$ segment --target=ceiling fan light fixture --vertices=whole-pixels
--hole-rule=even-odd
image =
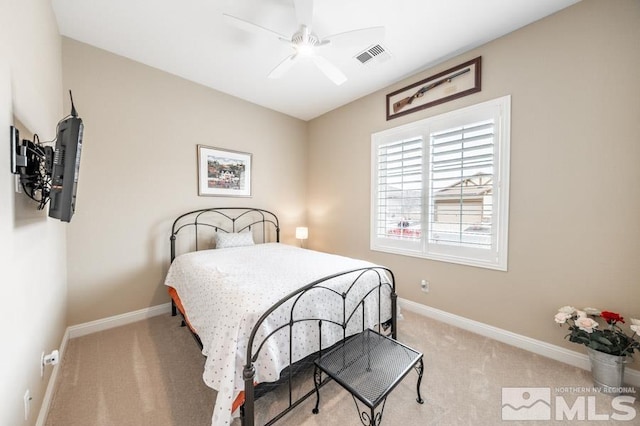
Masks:
[[[312,44],[308,43],[300,43],[295,46],[296,53],[301,56],[304,57],[308,57],[313,55],[314,53],[314,47]]]
[[[292,46],[300,56],[307,57],[314,55],[314,49],[316,46],[321,44],[320,40],[315,34],[311,32],[307,26],[302,25],[299,31],[293,35],[291,40]]]

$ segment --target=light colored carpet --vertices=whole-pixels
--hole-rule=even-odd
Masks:
[[[517,425],[594,424],[589,418],[627,417],[629,421],[610,420],[607,424],[640,425],[640,404],[635,393],[630,394],[636,401],[612,407],[614,396],[593,391],[590,373],[403,310],[404,319],[399,322],[398,340],[424,353],[425,372],[421,388],[425,404],[416,403],[416,374],[412,371],[388,397],[382,422],[386,426],[409,425]],[[179,319],[165,315],[125,326],[70,340],[61,363],[61,370],[46,422],[46,426],[170,426],[208,426],[217,392],[205,386],[201,377],[204,359],[187,329],[179,327]],[[330,426],[361,425],[352,398],[335,383],[329,383],[321,389],[320,414],[310,414],[316,400],[314,395],[279,421],[281,425]],[[550,405],[533,407],[542,411],[519,411],[530,418],[550,413],[551,420],[502,421],[503,388],[550,388]],[[569,416],[574,420],[555,421],[558,405],[563,402],[575,411]],[[279,398],[277,394],[260,399],[256,407],[260,414],[269,413],[271,404]],[[525,391],[506,389],[507,394],[521,399],[519,407],[527,407]]]

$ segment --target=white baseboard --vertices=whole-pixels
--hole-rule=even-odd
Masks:
[[[457,327],[501,342],[549,358],[586,370],[590,370],[590,363],[587,355],[534,339],[476,321],[456,315],[405,299],[398,298],[401,308]],[[640,371],[627,368],[625,372],[625,383],[640,388]]]
[[[124,325],[167,313],[171,312],[171,304],[169,303],[164,304],[142,309],[135,311],[106,318],[71,326],[68,328],[69,334],[69,338],[75,338]]]
[[[68,327],[63,336],[59,349],[60,356],[59,359],[62,360],[69,339],[78,337],[109,329],[135,322],[156,316],[171,312],[171,303],[164,304],[142,309],[135,311]],[[43,400],[35,426],[43,426],[46,420],[55,387],[57,381],[60,364],[56,364],[53,368],[43,399]]]

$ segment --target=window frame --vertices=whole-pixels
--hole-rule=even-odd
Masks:
[[[371,134],[371,203],[370,250],[498,270],[507,271],[508,263],[509,186],[510,164],[510,142],[511,96],[505,96],[378,132]],[[431,166],[431,134],[457,126],[462,126],[490,118],[494,118],[493,183],[492,197],[493,205],[492,218],[491,249],[472,248],[456,245],[429,243],[431,216],[434,212],[430,210],[431,190],[430,180]],[[405,240],[378,235],[378,218],[380,214],[378,201],[379,189],[378,150],[380,146],[421,137],[422,143],[421,238]]]

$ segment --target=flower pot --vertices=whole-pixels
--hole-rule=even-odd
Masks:
[[[603,392],[618,394],[621,392],[620,388],[623,387],[624,373],[625,365],[628,361],[627,357],[613,355],[587,348],[591,364],[591,370],[593,379],[595,386],[602,388]]]

